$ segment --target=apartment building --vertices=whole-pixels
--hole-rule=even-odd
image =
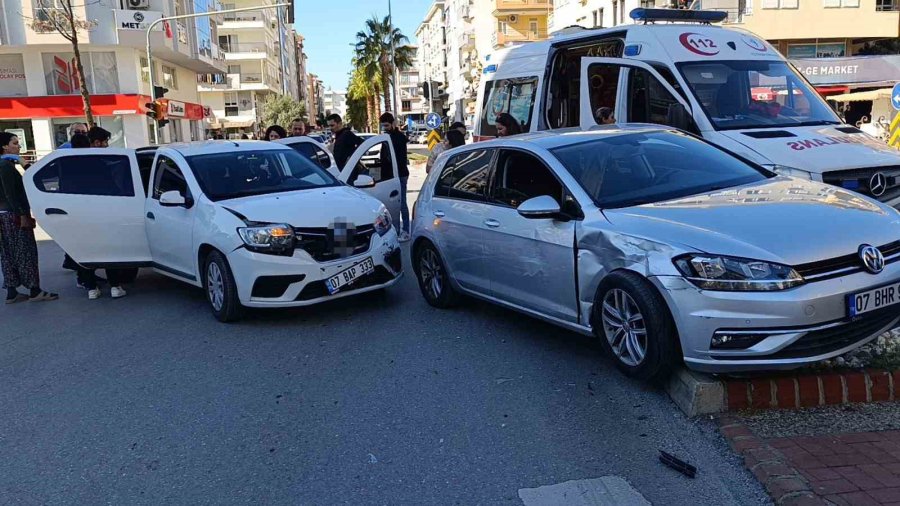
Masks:
[[[498,25],[492,34],[491,42],[494,48],[505,46],[512,43],[520,43],[541,40],[545,40],[548,36],[547,24],[548,18],[553,11],[553,0],[493,0],[493,9],[492,13]]]
[[[658,1],[650,0],[554,0],[554,8],[548,20],[548,31],[552,34],[571,26],[579,26],[589,28],[604,28],[634,23],[629,14],[634,8],[667,8],[686,7],[689,2],[685,0]]]
[[[311,119],[312,119],[325,114],[325,88],[324,83],[316,74],[309,74],[309,93],[311,105],[309,115]]]
[[[315,114],[311,114],[312,108],[312,104],[310,100],[309,89],[308,59],[305,50],[305,42],[304,37],[300,34],[296,34],[296,52],[297,64],[298,88],[299,100],[304,106],[308,116],[312,117]]]
[[[416,57],[419,65],[419,72],[422,82],[431,82],[430,100],[423,95],[424,109],[429,112],[433,111],[442,113],[446,106],[446,87],[448,83],[448,52],[449,48],[445,18],[445,4],[443,0],[436,0],[432,4],[426,14],[425,18],[416,31],[416,37],[418,44]]]
[[[36,2],[0,0],[0,12],[4,13],[0,35],[0,130],[17,132],[27,154],[39,157],[66,143],[66,129],[72,123],[85,121],[79,83],[84,79],[91,94],[92,111],[97,124],[112,132],[111,146],[140,147],[155,141],[150,121],[145,114],[145,104],[150,101],[149,67],[145,50],[145,30],[151,22],[164,16],[220,10],[220,5],[213,0],[137,0],[116,4],[114,9],[96,2],[82,2],[75,5],[75,17],[96,21],[96,27],[79,35],[84,77],[76,72],[71,45],[56,32],[34,30],[29,20],[46,18],[47,14]],[[166,98],[169,123],[161,132],[160,142],[185,141],[204,138],[204,120],[211,114],[202,105],[196,84],[197,73],[224,72],[225,62],[218,46],[216,18],[200,18],[161,24],[151,35],[155,83],[169,89]]]
[[[415,125],[419,125],[424,123],[424,117],[427,112],[422,95],[422,81],[420,77],[418,60],[414,57],[413,63],[409,67],[399,68],[399,84],[400,114],[399,119],[407,124],[411,122]],[[419,50],[414,45],[413,49]]]
[[[344,90],[334,90],[329,88],[323,92],[324,113],[326,117],[331,114],[335,113],[345,118],[347,114],[347,92]]]
[[[475,26],[473,22],[476,15],[475,0],[445,0],[445,15],[448,43],[447,52],[447,71],[448,117],[453,121],[463,121],[470,125],[474,117],[477,91],[477,80],[480,75]]]
[[[197,85],[204,104],[212,110],[215,119],[209,126],[210,131],[233,138],[256,133],[262,122],[262,105],[270,94],[286,94],[299,98],[297,86],[294,32],[290,25],[291,9],[271,9],[266,10],[224,14],[218,25],[218,44],[224,53],[226,68],[224,72],[202,76]],[[235,3],[224,4],[225,10],[260,5],[275,5],[275,0],[231,0]]]

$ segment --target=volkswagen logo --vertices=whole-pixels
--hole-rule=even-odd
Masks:
[[[885,261],[882,253],[876,247],[869,245],[862,245],[859,249],[859,255],[862,262],[867,271],[873,274],[877,274],[883,271],[885,265]]]
[[[144,21],[144,19],[145,19],[143,14],[139,12],[135,12],[133,16],[133,18],[136,22],[140,23]]]
[[[871,178],[869,184],[869,188],[872,195],[876,197],[882,196],[886,192],[887,188],[887,179],[885,175],[880,172],[876,172]]]

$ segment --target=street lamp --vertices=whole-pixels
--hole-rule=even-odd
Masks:
[[[281,3],[270,5],[249,7],[189,14],[166,17],[162,17],[150,23],[146,31],[146,49],[148,69],[148,78],[150,82],[151,92],[151,101],[155,102],[157,99],[156,87],[154,85],[154,67],[152,62],[151,45],[151,34],[153,29],[157,24],[168,21],[175,20],[204,17],[208,17],[221,14],[263,10],[274,9],[279,9],[291,5],[288,3]],[[159,144],[159,127],[158,123],[154,121],[153,126],[154,135],[156,143]]]
[[[392,73],[391,77],[393,89],[392,95],[394,100],[394,110],[395,119],[399,119],[400,106],[398,97],[397,82],[398,82],[397,75],[399,71],[396,64],[396,60],[393,33],[393,29],[394,29],[391,6],[391,0],[388,0],[388,6],[390,25],[390,30],[389,34],[390,42],[391,55],[392,69]]]

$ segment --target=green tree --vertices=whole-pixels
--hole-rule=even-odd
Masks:
[[[380,20],[375,16],[367,20],[365,30],[357,33],[356,53],[359,66],[369,69],[368,75],[375,78],[373,68],[377,68],[380,73],[379,78],[380,90],[384,98],[385,110],[392,111],[392,106],[390,82],[395,70],[394,64],[401,68],[412,66],[415,50],[409,45],[409,39],[397,28],[392,25],[391,17],[387,16]],[[394,57],[396,61],[392,61],[391,55],[392,47],[394,48]]]
[[[380,68],[376,65],[363,66],[358,58],[353,61],[355,67],[348,87],[348,98],[359,100],[365,102],[365,115],[364,120],[356,128],[367,131],[377,131],[377,123],[380,110]]]
[[[305,105],[288,95],[271,94],[266,99],[263,105],[263,121],[267,126],[276,125],[280,125],[289,130],[292,120],[299,118],[305,121],[307,120],[307,114]]]
[[[92,112],[91,99],[86,80],[80,51],[79,38],[80,32],[87,32],[97,25],[96,21],[85,20],[77,17],[75,13],[75,6],[72,0],[36,0],[33,17],[30,22],[31,28],[38,33],[57,33],[70,43],[73,53],[73,60],[82,99],[86,123],[91,127],[95,126],[94,118]]]

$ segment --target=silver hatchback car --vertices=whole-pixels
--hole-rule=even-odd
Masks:
[[[412,262],[424,297],[433,307],[450,307],[463,293],[490,301],[582,333],[596,335],[624,373],[644,380],[664,375],[680,359],[696,370],[719,372],[788,368],[832,357],[857,347],[900,324],[900,211],[835,186],[777,175],[689,135],[652,126],[535,134],[469,145],[443,153],[425,184],[414,211]]]

